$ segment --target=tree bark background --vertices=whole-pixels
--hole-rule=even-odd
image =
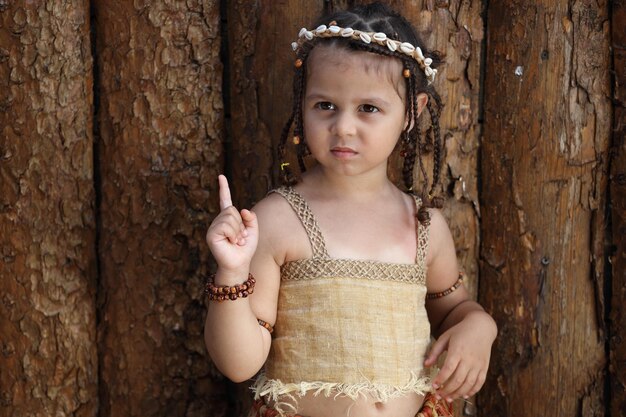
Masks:
[[[67,1],[45,2],[0,2],[0,416],[96,416],[98,407],[95,297],[96,279],[95,227],[92,142],[93,110],[92,62],[89,34],[90,27],[88,1]]]
[[[609,44],[608,6],[606,2],[572,1],[529,3],[516,1],[489,4],[485,91],[485,120],[482,156],[481,229],[481,301],[497,320],[500,330],[484,395],[478,397],[482,415],[528,416],[533,415],[573,416],[602,416],[606,414],[604,384],[606,373],[603,279],[605,254],[608,155],[611,114],[609,75]]]
[[[203,345],[204,278],[214,267],[203,237],[218,208],[217,173],[228,172],[236,206],[250,207],[277,184],[276,144],[291,108],[293,56],[290,46],[302,26],[310,25],[320,13],[351,6],[362,1],[244,0],[22,1],[0,1],[0,416],[208,416],[245,416],[252,400],[246,384],[230,384],[212,366]],[[496,318],[500,328],[487,384],[477,399],[456,403],[458,416],[489,415],[619,416],[626,413],[624,315],[620,308],[626,296],[626,113],[624,109],[626,66],[626,7],[623,1],[495,2],[432,0],[390,2],[416,25],[427,45],[442,52],[445,59],[435,85],[445,104],[440,122],[445,148],[441,194],[469,289]],[[613,50],[613,93],[609,76]],[[396,165],[390,175],[400,184]]]
[[[217,174],[222,168],[222,111],[219,6],[217,1],[155,2],[133,1],[94,2],[99,100],[98,113],[99,209],[99,234],[100,284],[98,295],[101,416],[185,416],[228,415],[223,400],[225,387],[210,366],[203,340],[203,319],[205,314],[203,284],[207,273],[209,256],[204,237],[209,221],[218,211]]]
[[[610,408],[611,416],[621,416],[626,415],[626,313],[623,307],[626,296],[626,30],[626,1],[613,1],[612,10],[612,48],[613,54],[614,88],[613,101],[615,106],[613,128],[613,141],[610,182],[610,193],[612,208],[612,236],[614,244],[614,250],[611,260],[612,267],[611,304],[611,310],[609,320],[611,324],[611,332],[609,358],[610,362],[611,400]]]

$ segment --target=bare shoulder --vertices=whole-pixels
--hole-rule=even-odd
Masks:
[[[282,265],[286,260],[290,260],[292,251],[302,245],[302,237],[306,246],[308,240],[300,222],[291,206],[284,197],[276,193],[270,193],[253,207],[253,210],[257,216],[259,227],[259,249],[271,254],[278,265]]]

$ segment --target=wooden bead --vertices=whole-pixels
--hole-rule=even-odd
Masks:
[[[410,78],[411,74],[410,70],[407,68],[406,67],[403,71],[403,77],[406,78]]]
[[[248,280],[241,284],[230,286],[218,286],[214,285],[214,275],[207,282],[205,288],[205,293],[208,297],[210,301],[216,301],[235,300],[239,298],[244,298],[253,293],[256,280],[249,273]]]
[[[301,68],[303,64],[303,61],[300,59],[296,59],[295,63],[294,64],[296,68]]]

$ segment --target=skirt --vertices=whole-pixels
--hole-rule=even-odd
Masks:
[[[421,408],[415,416],[416,417],[453,417],[453,410],[452,405],[443,399],[439,400],[431,393],[427,393],[424,398],[424,402]],[[278,411],[268,406],[261,399],[254,402],[253,408],[248,417],[275,417],[279,416]],[[286,416],[289,417],[301,417],[299,414]]]

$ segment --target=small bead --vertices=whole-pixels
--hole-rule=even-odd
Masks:
[[[403,77],[406,78],[410,78],[411,74],[409,69],[407,68],[403,70]]]
[[[301,68],[303,64],[303,61],[300,59],[296,59],[295,63],[294,64],[296,68]]]
[[[300,144],[300,137],[298,136],[294,136],[293,139],[293,144],[296,145]]]

